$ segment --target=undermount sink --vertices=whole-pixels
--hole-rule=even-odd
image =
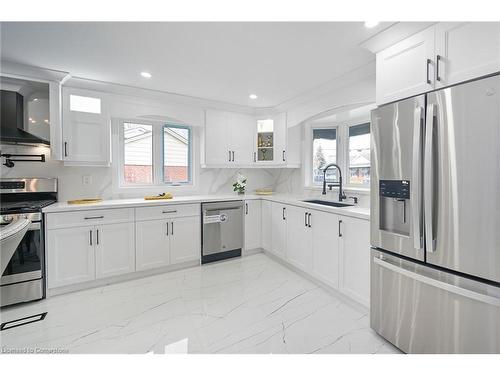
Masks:
[[[352,204],[337,202],[330,201],[318,200],[312,199],[314,200],[305,200],[302,202],[317,204],[334,207],[350,207],[354,206]]]

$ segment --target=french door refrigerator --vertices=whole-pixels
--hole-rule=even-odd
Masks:
[[[371,328],[403,351],[409,353],[500,353],[500,74],[382,106],[372,111],[371,254]]]

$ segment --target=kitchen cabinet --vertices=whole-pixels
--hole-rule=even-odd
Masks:
[[[286,113],[280,113],[280,114],[264,117],[257,117],[255,123],[256,128],[255,161],[258,165],[285,165],[287,161],[287,132]]]
[[[201,244],[200,231],[201,231],[200,217],[185,217],[172,220],[170,228],[170,264],[177,264],[185,262],[199,260],[201,257]]]
[[[340,241],[338,228],[339,216],[335,214],[318,211],[314,211],[312,222],[312,236],[313,258],[312,274],[321,281],[335,288],[339,288],[339,259]]]
[[[286,244],[287,228],[286,230],[287,221],[286,223],[287,206],[283,204],[273,202],[272,205],[271,216],[272,238],[271,252],[275,255],[281,258],[286,258]]]
[[[287,238],[286,242],[287,246],[286,259],[294,266],[306,272],[312,272],[313,256],[313,250],[312,241],[313,237],[312,222],[314,221],[312,212],[303,208],[294,206],[287,206],[286,210]]]
[[[376,100],[379,105],[395,101],[481,77],[500,72],[500,22],[441,22],[397,43],[378,53],[376,57]]]
[[[253,117],[249,115],[213,110],[206,110],[205,117],[205,155],[204,164],[208,166],[218,166],[235,167],[239,165],[247,165],[253,163],[253,143],[255,135],[253,124]]]
[[[90,166],[108,166],[111,162],[111,128],[110,119],[108,115],[106,98],[103,94],[91,91],[65,87],[62,90],[62,114],[63,158],[65,165]]]
[[[370,228],[369,221],[350,217],[339,216],[339,231],[341,242],[341,255],[340,290],[345,294],[357,301],[367,306],[369,305],[370,285]]]
[[[435,54],[436,64],[436,89],[483,76],[500,71],[500,23],[496,22],[444,22],[436,24],[436,50]]]
[[[94,227],[95,240],[96,276],[97,279],[133,272],[135,271],[135,257],[134,234],[134,223],[123,223],[102,225]]]
[[[383,104],[430,91],[434,88],[434,45],[435,31],[434,27],[430,27],[378,53],[376,57],[376,100],[377,104]]]
[[[163,220],[149,220],[136,222],[136,266],[137,270],[145,270],[200,259],[201,255],[200,250],[200,220],[199,216],[192,216]]]
[[[52,288],[94,280],[95,278],[95,257],[93,237],[93,226],[88,227],[78,227],[63,229],[48,230],[47,235],[47,251],[48,273],[47,277],[48,287]]]
[[[136,267],[137,271],[160,267],[169,265],[170,261],[170,241],[168,237],[170,230],[167,226],[170,221],[164,220],[149,220],[149,221],[136,222]]]
[[[261,209],[262,213],[261,218],[261,227],[262,243],[262,247],[264,250],[271,251],[272,249],[272,203],[264,199],[261,203]]]
[[[261,236],[261,215],[262,217],[261,200],[247,200],[244,207],[245,215],[244,219],[245,231],[245,250],[257,249],[262,247]]]

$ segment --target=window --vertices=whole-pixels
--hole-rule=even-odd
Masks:
[[[191,131],[189,127],[173,125],[165,125],[163,128],[163,177],[165,183],[189,183],[191,174],[190,161],[190,135]]]
[[[312,149],[313,153],[313,184],[323,184],[323,168],[328,164],[337,162],[337,132],[336,128],[326,128],[324,129],[313,129],[313,145]],[[336,180],[337,176],[337,169],[328,169],[326,176],[327,181]]]
[[[70,95],[70,111],[84,112],[88,113],[101,114],[101,99],[99,98],[90,97],[75,95]]]
[[[348,161],[349,177],[349,183],[353,185],[369,185],[370,181],[370,123],[366,123],[349,127],[349,157]]]
[[[338,164],[343,173],[343,181],[344,185],[354,187],[369,187],[370,181],[370,123],[353,124],[343,124],[327,127],[323,124],[321,128],[312,126],[311,138],[312,142],[311,153],[312,168],[308,178],[312,186],[319,186],[323,184],[323,171],[325,166],[331,163]],[[336,168],[329,168],[326,174],[327,183],[332,182],[338,182],[338,172]]]
[[[156,185],[166,184],[171,185],[190,184],[192,180],[192,149],[191,145],[192,141],[191,128],[187,126],[174,124],[150,123],[142,123],[129,121],[121,124],[122,161],[121,166],[121,185],[129,186]]]
[[[153,126],[143,124],[123,123],[124,141],[124,171],[123,169],[124,181],[127,184],[151,184],[153,181]]]

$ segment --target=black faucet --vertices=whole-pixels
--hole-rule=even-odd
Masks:
[[[334,186],[338,186],[339,188],[339,202],[340,202],[345,199],[346,199],[346,195],[343,193],[342,182],[342,173],[340,168],[337,164],[333,163],[331,163],[326,166],[323,170],[323,189],[322,194],[326,196],[326,172],[330,167],[334,167],[337,168],[339,175],[339,182],[337,183],[328,184],[329,190],[332,190],[333,185]]]

